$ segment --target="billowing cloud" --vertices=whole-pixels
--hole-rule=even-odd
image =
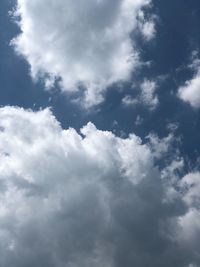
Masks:
[[[174,187],[175,179],[171,182],[170,175],[164,177],[156,166],[154,159],[162,156],[154,150],[159,140],[154,137],[154,142],[143,144],[139,138],[133,134],[124,139],[116,136],[110,132],[97,130],[93,124],[89,123],[78,132],[71,128],[64,130],[48,109],[39,112],[27,111],[19,108],[5,107],[0,109],[0,249],[0,266],[7,267],[15,266],[20,267],[42,266],[47,267],[112,267],[123,266],[130,267],[135,266],[139,267],[150,266],[154,267],[167,266],[186,267],[200,264],[199,243],[197,239],[199,228],[198,224],[193,220],[191,225],[190,220],[191,216],[199,217],[198,194],[200,176],[195,176],[191,179],[185,177],[180,185],[179,179]],[[193,188],[193,182],[198,184],[197,191]],[[191,230],[184,234],[187,229]],[[171,142],[169,137],[167,143]]]
[[[17,0],[17,8],[15,14],[19,19],[19,26],[21,30],[21,34],[12,41],[16,51],[28,61],[31,67],[31,76],[36,80],[42,77],[45,81],[47,88],[52,86],[55,80],[59,82],[60,86],[63,91],[74,92],[81,91],[84,96],[84,105],[89,106],[100,103],[103,99],[103,95],[107,87],[117,82],[129,80],[132,71],[138,64],[138,53],[134,46],[134,42],[129,35],[138,27],[138,12],[151,1],[147,0],[101,0],[77,1],[69,0],[65,1],[61,0],[57,1],[51,0],[39,1]],[[147,26],[145,32],[152,32],[151,27]]]

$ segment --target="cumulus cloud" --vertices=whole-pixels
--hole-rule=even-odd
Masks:
[[[199,243],[197,239],[199,227],[191,218],[195,216],[196,222],[199,217],[199,208],[197,204],[199,184],[199,174],[191,179],[186,176],[180,184],[178,179],[176,188],[170,183],[170,175],[164,179],[155,164],[152,146],[156,147],[156,141],[143,144],[140,138],[133,134],[124,139],[116,136],[110,132],[97,130],[94,124],[89,123],[81,129],[80,133],[71,128],[64,131],[49,109],[37,112],[27,111],[19,108],[5,107],[0,109],[0,240],[0,265],[4,267],[26,267],[37,266],[50,267],[101,267],[134,266],[141,267],[149,265],[153,267],[168,266],[186,267],[200,264]],[[193,183],[198,184],[197,191],[193,187]]]
[[[147,19],[146,20],[144,11],[141,10],[138,15],[139,20],[138,22],[141,33],[146,41],[149,41],[155,37],[156,33],[156,28],[155,24],[156,16],[153,16],[149,19]]]
[[[63,91],[74,92],[80,91],[84,96],[84,105],[89,106],[100,103],[103,99],[103,95],[107,87],[117,82],[129,80],[132,71],[138,64],[138,52],[130,35],[138,26],[137,20],[139,11],[151,2],[148,0],[112,0],[108,1],[104,0],[74,1],[70,0],[64,1],[63,0],[55,1],[51,0],[39,1],[17,0],[17,6],[15,14],[18,19],[18,23],[22,33],[12,41],[16,51],[21,55],[29,62],[31,69],[31,76],[36,80],[42,77],[45,81],[46,87],[49,88],[57,81]],[[152,32],[151,27],[147,26],[145,32]]]
[[[180,183],[180,187],[182,190],[183,194],[183,198],[187,206],[188,210],[188,212],[183,216],[179,217],[179,222],[181,226],[179,233],[179,239],[185,247],[188,247],[188,250],[191,250],[199,257],[198,247],[200,246],[200,242],[198,237],[200,233],[199,218],[200,220],[200,173],[198,172],[193,172],[195,173],[190,173],[188,174],[184,177],[183,178]],[[199,266],[199,262],[192,262],[191,266]]]
[[[188,67],[194,71],[194,73],[193,77],[189,80],[186,81],[185,84],[178,89],[178,97],[185,102],[189,103],[193,108],[198,109],[200,106],[200,60],[199,60],[197,51],[193,51],[192,56],[192,63]]]

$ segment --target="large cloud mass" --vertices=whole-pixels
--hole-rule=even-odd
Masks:
[[[128,80],[133,69],[138,64],[138,54],[134,47],[130,35],[137,26],[137,17],[141,8],[148,4],[150,0],[87,0],[89,1],[60,0],[56,1],[52,0],[35,1],[23,0],[17,0],[17,7],[16,16],[19,16],[19,25],[22,33],[13,41],[16,51],[20,54],[24,56],[31,66],[31,75],[35,80],[42,76],[46,81],[46,86],[50,87],[57,78],[63,91],[76,91],[81,88],[84,89],[84,93],[85,105],[89,106],[100,103],[103,98],[103,93],[107,87],[116,82]],[[144,19],[143,23],[147,23]]]
[[[91,122],[78,133],[73,129],[63,130],[49,110],[34,112],[12,107],[5,107],[0,109],[0,256],[0,266],[5,267],[15,266],[20,267],[115,267],[120,266],[155,267],[168,266],[184,267],[200,265],[199,241],[198,236],[200,230],[199,225],[200,212],[199,205],[200,173],[190,174],[183,178],[180,182],[170,176],[169,168],[165,175],[155,165],[154,158],[165,153],[171,138],[165,139],[166,145],[162,146],[160,141],[155,138],[151,137],[151,143],[142,144],[140,139],[133,134],[125,139],[120,138],[109,132],[97,130]],[[154,150],[159,146],[159,154]]]

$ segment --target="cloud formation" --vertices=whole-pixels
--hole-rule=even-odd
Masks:
[[[155,21],[157,18],[156,16],[152,16],[150,19],[146,19],[145,17],[145,13],[141,10],[139,13],[138,17],[139,19],[139,27],[142,34],[142,35],[146,41],[149,41],[154,38],[156,34],[156,30]]]
[[[135,98],[130,95],[126,95],[122,100],[122,104],[126,106],[131,106],[133,107],[139,104],[141,104],[145,106],[151,110],[155,110],[159,103],[159,101],[158,97],[156,93],[157,85],[155,81],[147,80],[149,79],[144,79],[140,86],[140,94],[136,97]]]
[[[135,266],[139,267],[150,266],[154,267],[167,266],[186,267],[200,264],[199,243],[197,239],[199,228],[197,221],[200,216],[199,199],[199,189],[200,173],[190,174],[191,180],[188,175],[180,182],[169,175],[164,177],[156,166],[155,159],[163,156],[167,149],[158,147],[164,153],[156,153],[156,146],[162,142],[154,137],[154,142],[143,144],[139,137],[132,134],[125,139],[116,136],[110,132],[97,130],[93,123],[89,123],[81,129],[80,133],[71,128],[64,131],[49,109],[35,112],[12,107],[5,107],[0,109],[0,245],[0,266],[7,267],[29,267],[33,266],[54,267],[130,267]],[[170,147],[171,135],[166,142]],[[199,185],[194,189],[193,184]],[[191,217],[196,219],[191,221]]]
[[[200,61],[198,57],[198,53],[197,51],[193,51],[192,56],[192,62],[189,66],[189,68],[193,70],[194,74],[192,78],[191,79],[186,81],[184,85],[179,88],[178,93],[178,97],[185,102],[189,103],[192,107],[196,109],[200,108]]]
[[[190,80],[186,81],[185,85],[180,87],[178,91],[178,94],[179,98],[186,102],[187,102],[194,108],[199,108],[200,106],[200,71]]]
[[[141,9],[149,4],[149,0],[101,0],[77,1],[69,0],[65,1],[61,0],[57,1],[51,0],[38,1],[18,0],[15,15],[18,19],[19,26],[21,30],[21,34],[16,38],[12,42],[18,54],[22,55],[29,63],[31,68],[31,76],[36,80],[40,78],[44,78],[47,88],[52,86],[56,80],[63,91],[74,92],[80,91],[84,98],[84,105],[91,106],[102,102],[104,93],[109,86],[117,82],[125,81],[129,80],[132,71],[138,64],[138,54],[130,35],[138,26],[138,14]],[[148,39],[153,33],[153,29],[151,25],[146,25],[144,31]]]

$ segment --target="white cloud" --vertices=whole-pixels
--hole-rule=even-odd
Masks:
[[[186,102],[187,102],[194,108],[199,108],[200,106],[200,72],[199,70],[195,76],[190,80],[187,81],[184,86],[180,87],[178,91],[178,94],[179,98]]]
[[[186,193],[184,196],[184,199],[186,203],[190,206],[193,205],[197,207],[200,207],[200,194],[199,196],[200,190],[200,173],[198,172],[194,172],[196,173],[190,173],[188,174],[184,177],[183,178],[180,183],[181,187],[185,189]]]
[[[142,124],[144,120],[140,115],[137,115],[136,119],[134,124],[137,126],[143,125]]]
[[[163,138],[162,139],[158,137],[155,133],[150,133],[150,134],[146,136],[146,138],[148,141],[150,148],[151,146],[151,150],[153,153],[154,157],[158,158],[162,158],[164,154],[168,153],[170,147],[171,147],[174,140],[175,139],[173,134],[170,133],[167,137]]]
[[[139,13],[138,17],[139,19],[139,27],[141,32],[143,36],[146,41],[149,41],[154,38],[156,34],[156,30],[155,21],[156,17],[154,16],[152,16],[149,20],[145,19],[145,15],[143,11],[141,10]]]
[[[198,248],[200,245],[199,237],[200,233],[200,227],[199,223],[200,217],[200,173],[198,172],[193,172],[195,173],[190,173],[188,174],[181,180],[179,185],[183,195],[183,198],[187,206],[188,210],[185,215],[184,215],[179,218],[179,222],[181,227],[179,233],[179,237],[180,243],[181,243],[190,248],[192,251],[198,255],[199,251]],[[195,262],[193,266],[199,266],[199,263]]]
[[[116,205],[123,205],[123,201],[126,201],[126,196],[119,192],[119,200],[115,189],[123,190],[119,184],[129,185],[130,189],[135,187],[139,183],[156,173],[150,151],[146,145],[142,145],[140,139],[133,134],[127,139],[118,138],[110,132],[98,131],[91,122],[83,128],[80,135],[73,129],[63,130],[49,110],[37,112],[27,111],[18,108],[6,107],[0,109],[0,122],[1,126],[0,139],[0,181],[1,185],[0,200],[0,248],[1,254],[0,265],[6,267],[14,264],[21,267],[30,266],[111,266],[114,259],[112,241],[106,235],[107,230],[113,235],[110,228],[116,220],[113,213],[121,210]]]
[[[142,93],[141,91],[141,101],[151,109],[154,110],[157,106],[159,102],[158,99],[158,97],[155,92],[157,88],[157,86],[156,82],[145,79],[141,86]]]
[[[190,65],[188,66],[194,73],[193,77],[189,80],[186,81],[184,85],[179,88],[178,93],[178,97],[185,102],[189,103],[193,108],[198,109],[200,106],[200,61],[198,57],[198,51],[194,51],[192,52],[191,61],[192,61]]]
[[[137,105],[138,103],[139,105],[139,100],[138,99],[133,97],[130,95],[125,95],[122,100],[122,104],[125,106],[129,106],[133,107]]]
[[[179,127],[179,123],[177,122],[168,122],[166,126],[166,129],[171,132],[176,132],[177,131]]]
[[[43,78],[48,89],[52,85],[57,78],[63,91],[74,92],[84,88],[84,105],[89,106],[100,103],[103,99],[103,95],[107,87],[116,82],[129,80],[132,71],[138,64],[138,51],[134,47],[134,43],[130,36],[131,32],[137,28],[137,18],[138,13],[144,6],[149,4],[150,0],[112,0],[108,1],[104,0],[75,1],[69,0],[65,1],[61,0],[57,1],[49,0],[38,1],[18,0],[16,14],[19,18],[19,25],[22,33],[16,38],[12,42],[17,52],[21,55],[29,62],[33,79]],[[147,36],[151,36],[152,28],[148,23],[144,31]]]
[[[12,266],[23,267],[41,266],[64,267],[98,267],[107,266],[111,267],[130,266],[142,267],[147,265],[151,267],[170,266],[188,266],[191,262],[199,266],[199,245],[193,235],[182,235],[183,231],[188,231],[190,216],[194,209],[198,215],[200,209],[192,199],[199,197],[191,185],[195,182],[199,185],[198,178],[184,178],[183,183],[188,183],[187,187],[180,185],[178,180],[180,191],[173,187],[170,181],[170,171],[167,178],[163,178],[154,161],[156,140],[152,151],[152,144],[142,144],[141,140],[133,134],[125,139],[117,137],[111,132],[97,130],[93,123],[89,123],[83,127],[80,134],[72,128],[64,130],[48,109],[38,112],[26,111],[20,108],[6,107],[0,109],[0,238],[0,266],[8,267]],[[195,225],[194,233],[199,231],[198,225],[192,220]],[[189,241],[193,248],[187,247]],[[170,142],[168,137],[165,142]]]
[[[133,107],[137,105],[138,104],[142,104],[151,110],[155,110],[159,103],[158,97],[156,93],[157,85],[155,81],[151,81],[147,79],[145,79],[140,86],[140,95],[135,98],[130,95],[126,95],[122,100],[122,104],[126,106],[131,106]]]
[[[144,36],[148,41],[155,37],[156,32],[155,27],[155,25],[153,21],[147,21],[149,22],[145,22],[142,27],[142,32]]]

